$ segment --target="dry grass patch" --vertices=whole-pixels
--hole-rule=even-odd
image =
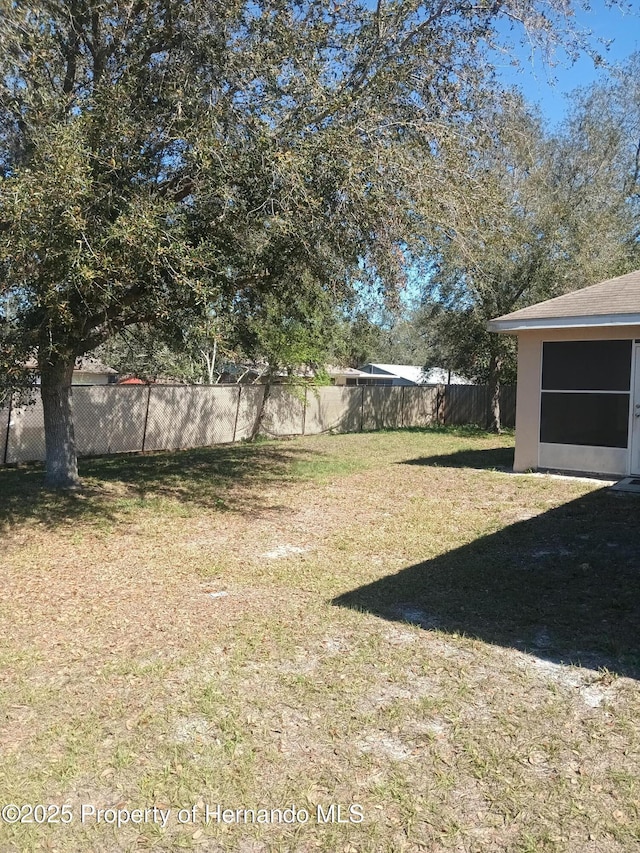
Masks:
[[[455,429],[295,439],[289,442],[84,462],[84,494],[62,498],[37,490],[38,469],[0,471],[4,533],[0,606],[1,747],[0,792],[3,802],[67,805],[74,818],[70,825],[0,824],[0,849],[8,851],[363,851],[598,851],[630,851],[640,842],[638,635],[640,504],[635,496],[603,492],[596,483],[508,475],[511,438]],[[296,808],[310,813],[307,823],[204,823],[204,810],[217,804],[234,809]],[[101,808],[170,810],[167,819],[117,827],[80,819],[82,803]],[[317,822],[317,807],[362,805],[363,823]],[[178,810],[195,808],[196,820],[177,821]]]

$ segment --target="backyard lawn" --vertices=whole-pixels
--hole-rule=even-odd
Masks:
[[[40,491],[41,468],[0,470],[0,756],[0,851],[99,853],[118,851],[325,851],[329,853],[548,851],[632,851],[640,843],[640,496],[612,492],[596,481],[510,474],[513,438],[460,428],[324,436],[176,453],[84,460],[82,493],[62,497]]]

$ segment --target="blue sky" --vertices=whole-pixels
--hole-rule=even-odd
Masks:
[[[527,100],[538,104],[552,129],[565,117],[569,102],[568,95],[578,87],[587,85],[606,76],[606,67],[595,68],[591,58],[584,56],[572,65],[562,52],[557,56],[558,64],[553,67],[546,66],[540,54],[532,55],[528,47],[518,47],[517,54],[521,64],[519,69],[510,67],[507,59],[499,59],[497,63],[501,80],[505,83],[518,86],[523,92]],[[581,28],[592,31],[591,42],[602,54],[608,63],[615,64],[622,61],[635,51],[640,49],[640,3],[636,0],[628,4],[634,11],[623,12],[619,7],[607,8],[605,0],[593,0],[591,12],[579,12],[577,20]],[[596,42],[598,38],[612,41],[607,51]]]

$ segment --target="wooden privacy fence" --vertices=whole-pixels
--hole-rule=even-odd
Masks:
[[[137,386],[97,385],[73,387],[73,407],[76,441],[79,455],[96,455],[149,450],[169,450],[235,442],[252,436],[256,431],[274,437],[281,436],[428,426],[474,424],[488,428],[491,420],[490,393],[486,387],[449,385],[390,387],[312,387],[293,389],[283,386],[273,386],[264,406],[262,422],[258,424],[266,386]],[[28,400],[15,396],[0,408],[0,464],[44,460],[45,450],[42,403],[39,390],[28,391]],[[515,423],[515,388],[502,388],[502,420],[507,427]]]

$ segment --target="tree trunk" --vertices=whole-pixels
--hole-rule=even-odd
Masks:
[[[273,372],[269,370],[266,381],[264,394],[257,414],[249,440],[254,441],[256,440],[260,433],[268,400],[271,394],[273,378]]]
[[[43,359],[40,365],[42,401],[43,405],[46,454],[46,463],[45,486],[56,489],[64,489],[77,488],[80,484],[77,465],[77,456],[72,413],[71,392],[71,383],[74,365],[74,357],[67,358],[52,356],[50,360]]]
[[[500,379],[502,364],[502,360],[499,355],[492,354],[490,361],[489,384],[491,399],[491,423],[490,428],[500,435],[502,431],[501,422],[500,395],[501,386]]]
[[[205,363],[208,376],[208,384],[210,385],[217,384],[217,380],[214,384],[215,365],[217,354],[217,340],[214,341],[213,351],[207,350],[200,350]]]

